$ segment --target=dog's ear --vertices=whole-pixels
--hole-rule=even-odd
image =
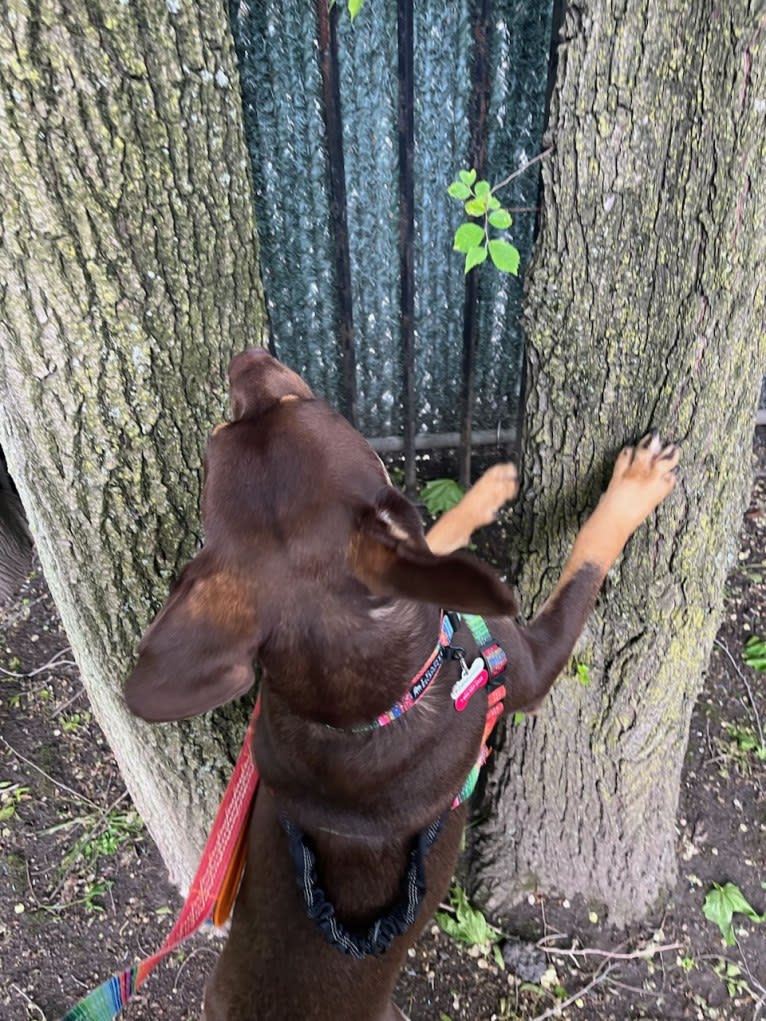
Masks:
[[[234,575],[216,569],[204,550],[185,568],[162,609],[145,633],[138,647],[138,662],[126,681],[125,698],[130,711],[149,722],[162,722],[187,718],[219,706],[244,693],[254,683],[253,662],[258,650],[259,634],[252,594],[248,586]]]
[[[352,539],[350,558],[354,575],[374,593],[380,595],[397,595],[435,604],[449,610],[490,615],[508,615],[517,612],[517,604],[511,592],[494,572],[470,555],[462,552],[441,556],[433,555],[426,545],[419,516],[412,504],[394,489],[388,488],[375,505],[364,510]]]

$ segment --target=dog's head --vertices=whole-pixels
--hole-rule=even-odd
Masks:
[[[457,610],[489,614],[515,612],[513,596],[492,571],[465,553],[435,556],[427,548],[419,514],[409,500],[391,486],[385,468],[367,443],[345,420],[313,395],[301,378],[260,349],[236,355],[229,367],[233,421],[215,430],[207,448],[203,511],[205,547],[181,574],[166,603],[140,642],[138,662],[127,680],[126,699],[133,712],[151,721],[185,718],[205,711],[243,694],[253,684],[253,664],[262,649],[278,646],[285,606],[306,603],[318,618],[326,601],[337,607],[374,596],[418,600]]]

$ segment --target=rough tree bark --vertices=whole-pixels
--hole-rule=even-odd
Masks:
[[[690,717],[719,619],[725,581],[750,481],[750,454],[760,372],[766,360],[766,174],[766,21],[760,3],[699,0],[597,0],[571,3],[564,22],[549,130],[556,151],[544,167],[543,222],[527,294],[528,375],[522,497],[517,514],[520,591],[529,612],[550,591],[576,527],[591,506],[621,444],[654,426],[684,447],[677,491],[632,540],[600,603],[576,660],[590,669],[590,686],[578,683],[574,670],[562,678],[539,718],[506,729],[489,775],[483,817],[473,843],[476,887],[494,912],[507,912],[529,888],[601,902],[617,923],[641,916],[675,880],[674,823]]]
[[[79,664],[91,702],[137,804],[174,878],[183,885],[189,879],[243,729],[205,720],[152,729],[130,717],[121,700],[122,683],[136,639],[166,594],[169,581],[199,541],[198,505],[202,449],[208,429],[223,415],[225,369],[232,352],[262,339],[264,316],[237,75],[224,4],[41,0],[2,4],[0,40],[0,193],[3,211],[0,229],[0,442],[22,497],[44,570]]]

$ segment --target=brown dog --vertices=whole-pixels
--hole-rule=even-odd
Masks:
[[[401,699],[436,652],[442,609],[483,615],[508,658],[506,713],[536,707],[566,663],[604,577],[631,533],[674,487],[678,449],[661,445],[654,433],[620,454],[609,488],[578,536],[559,584],[539,614],[525,629],[515,625],[513,596],[488,568],[458,550],[516,489],[515,469],[497,465],[425,537],[415,508],[391,486],[383,465],[361,436],[312,393],[299,377],[259,349],[235,356],[230,368],[232,423],[217,428],[208,445],[203,505],[206,545],[182,573],[162,611],[145,634],[125,694],[132,711],[150,721],[173,720],[204,712],[244,693],[252,684],[254,660],[263,667],[262,708],[253,747],[262,778],[250,826],[248,863],[234,911],[230,935],[205,993],[206,1021],[394,1021],[402,1016],[390,999],[406,953],[448,888],[457,857],[466,809],[449,809],[476,760],[482,743],[490,685],[480,688],[459,712],[452,691],[464,668],[447,648],[439,672],[406,713],[383,727],[373,722]],[[480,652],[472,631],[460,620],[450,643],[470,665]]]

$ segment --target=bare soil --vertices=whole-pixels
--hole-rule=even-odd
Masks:
[[[725,615],[692,723],[677,824],[679,867],[677,887],[644,925],[617,931],[578,904],[537,895],[501,924],[505,936],[499,945],[510,963],[501,971],[492,953],[458,944],[435,926],[429,927],[411,957],[400,984],[398,1000],[414,1021],[538,1021],[553,1016],[569,1019],[756,1019],[766,1015],[766,925],[735,916],[736,943],[726,946],[717,927],[703,916],[703,902],[714,884],[735,883],[759,914],[766,910],[766,763],[749,744],[763,745],[766,722],[765,675],[745,665],[742,652],[748,637],[766,632],[766,429],[755,442],[757,473],[751,504],[743,523],[739,559],[728,580]],[[0,612],[0,1020],[54,1021],[93,986],[158,947],[181,905],[177,893],[167,882],[162,862],[131,806],[114,761],[92,716],[52,600],[38,571],[29,578],[14,602]],[[124,1012],[126,1021],[198,1019],[203,985],[221,944],[215,934],[201,934],[159,968]]]

